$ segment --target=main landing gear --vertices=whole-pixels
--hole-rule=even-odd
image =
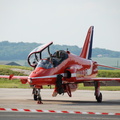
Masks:
[[[64,77],[60,74],[58,75],[57,76],[55,89],[52,95],[54,97],[56,97],[58,93],[59,94],[61,95],[62,93],[64,96],[64,93],[67,93],[70,98],[72,96],[71,91],[69,84],[63,84],[62,78]]]
[[[38,88],[33,88],[33,92],[32,92],[34,100],[37,101],[38,104],[43,104],[42,101],[40,93],[40,90],[42,89]]]
[[[99,81],[95,81],[94,86],[95,84],[95,94],[94,94],[96,98],[97,102],[100,102],[98,103],[102,102],[102,93],[100,91],[100,82]]]
[[[56,85],[56,90],[58,94],[64,94],[64,89],[62,85],[62,78],[63,76],[59,74],[58,76],[57,74]]]
[[[56,97],[58,93],[59,94],[64,94],[64,89],[62,83],[62,78],[63,76],[59,74],[58,76],[57,74],[56,82],[55,89],[52,95],[54,97]]]

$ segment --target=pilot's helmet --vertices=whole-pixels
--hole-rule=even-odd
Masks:
[[[58,58],[62,57],[60,55],[60,51],[56,51],[56,57]]]

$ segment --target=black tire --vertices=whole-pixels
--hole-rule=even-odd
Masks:
[[[36,102],[37,100],[37,94],[36,96],[35,93],[33,97]]]
[[[56,85],[58,94],[60,94],[64,93],[64,90],[62,86],[62,78],[63,76],[59,74],[60,75],[57,75]]]
[[[97,102],[100,102],[98,103],[102,102],[102,93],[99,93],[101,94],[97,97],[96,95],[96,98]]]

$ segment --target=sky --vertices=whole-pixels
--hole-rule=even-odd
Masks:
[[[48,43],[52,41],[56,44],[65,45],[77,45],[78,47],[82,47],[89,27],[94,25],[94,37],[93,48],[103,48],[116,51],[120,51],[120,0],[0,0],[0,41],[21,42],[31,42],[44,43]]]

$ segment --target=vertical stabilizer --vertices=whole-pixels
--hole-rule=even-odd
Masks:
[[[94,26],[91,26],[88,31],[87,34],[84,44],[84,45],[81,52],[80,57],[87,59],[91,59],[92,53],[92,46],[93,38],[93,34]]]

